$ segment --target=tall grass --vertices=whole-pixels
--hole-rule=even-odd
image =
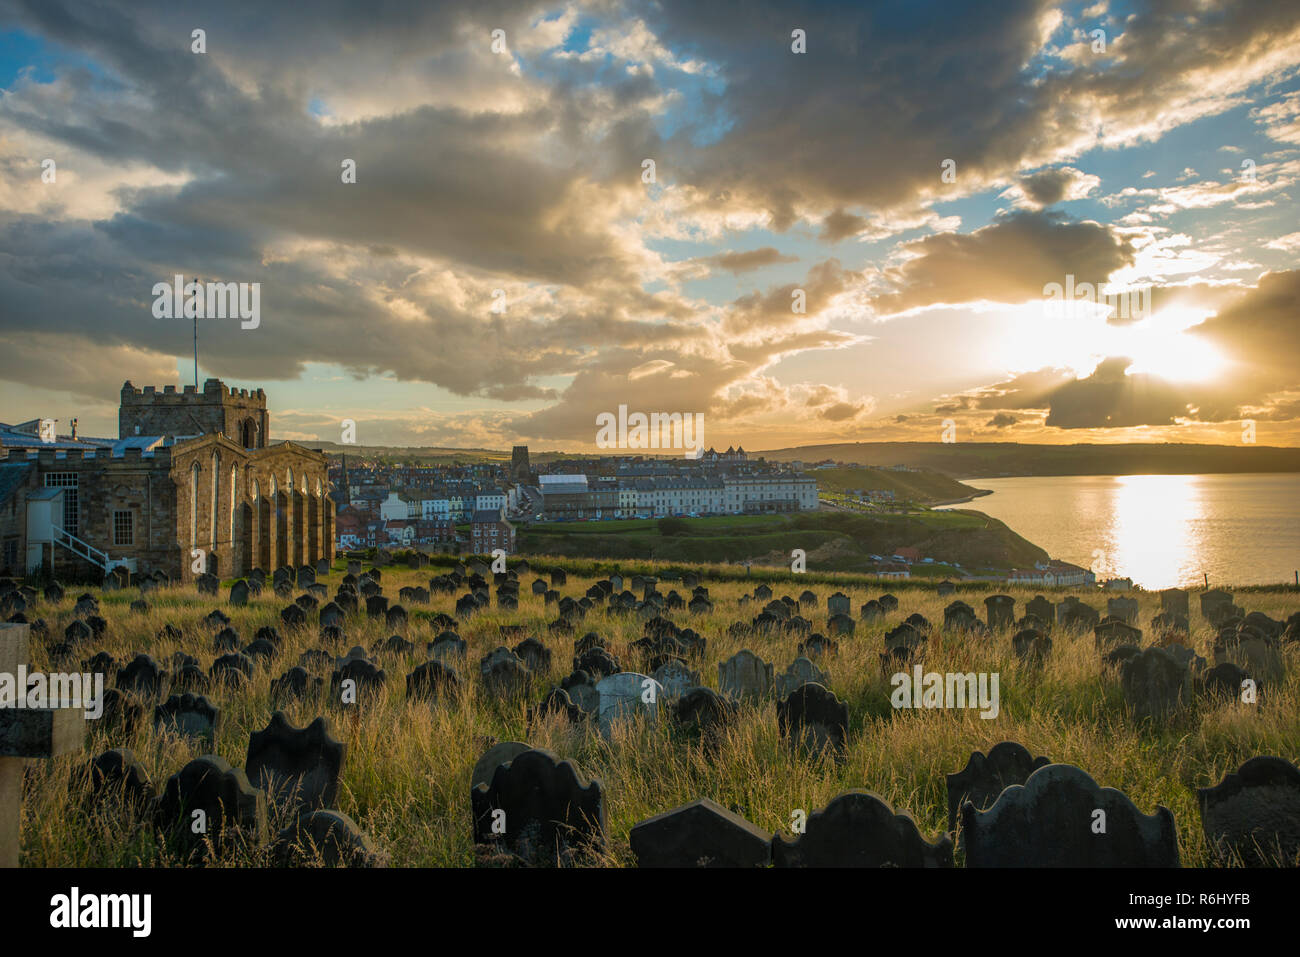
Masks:
[[[1214,784],[1255,754],[1300,758],[1300,682],[1296,646],[1287,647],[1288,678],[1255,706],[1199,700],[1187,713],[1164,725],[1138,724],[1127,715],[1116,677],[1103,674],[1091,635],[1055,634],[1051,658],[1039,669],[1018,662],[1007,632],[982,641],[939,634],[946,598],[928,589],[892,588],[902,599],[898,611],[839,640],[839,654],[817,661],[850,712],[849,741],[840,761],[793,750],[778,735],[774,701],[742,708],[737,721],[709,751],[675,727],[662,710],[658,723],[626,722],[607,740],[592,728],[570,727],[558,715],[526,728],[526,700],[495,701],[480,686],[477,660],[503,643],[497,626],[520,622],[553,651],[552,667],[534,678],[532,703],[571,670],[573,639],[546,633],[556,611],[528,589],[533,575],[523,575],[518,612],[485,611],[460,625],[470,651],[460,666],[462,693],[435,704],[406,700],[404,676],[425,659],[432,613],[453,613],[454,596],[436,596],[430,606],[407,606],[413,654],[377,656],[389,679],[382,693],[347,711],[329,699],[282,704],[289,719],[300,727],[323,713],[348,749],[337,806],[360,825],[391,864],[399,866],[469,866],[475,861],[469,798],[471,768],[493,741],[520,740],[570,759],[604,786],[608,828],[607,865],[632,864],[627,835],[637,821],[707,795],[768,830],[789,832],[793,810],[814,811],[846,788],[869,788],[912,816],[930,837],[947,827],[946,774],[962,770],[971,752],[1010,739],[1054,761],[1079,765],[1101,785],[1121,789],[1147,814],[1164,804],[1176,817],[1183,863],[1193,866],[1210,864],[1193,789]],[[165,866],[179,863],[148,825],[112,801],[91,806],[74,770],[111,746],[132,748],[157,787],[208,746],[153,729],[149,701],[144,722],[129,735],[91,723],[84,754],[29,763],[24,800],[23,863],[27,866]],[[246,645],[260,625],[276,625],[285,602],[266,590],[242,609],[178,586],[151,595],[147,614],[128,610],[136,591],[99,593],[107,630],[103,641],[79,648],[76,663],[52,663],[40,641],[32,641],[34,668],[67,671],[99,649],[123,662],[143,650],[169,668],[173,652],[183,651],[211,664],[215,631],[201,621],[215,607],[225,610]],[[879,663],[883,632],[916,611],[937,626],[926,653],[926,671],[999,672],[1002,711],[987,721],[975,709],[893,711]],[[727,625],[757,615],[759,603],[740,610],[736,602],[757,580],[705,581],[717,608],[706,616],[672,615],[708,639],[707,654],[696,663],[703,684],[717,689],[719,663],[746,646],[782,671],[797,655],[798,637],[778,635],[727,636]],[[314,625],[285,635],[281,656],[238,692],[215,688],[207,695],[223,712],[212,751],[242,768],[250,734],[265,727],[274,709],[270,682],[321,641]],[[628,646],[643,634],[636,616],[607,617],[598,606],[574,633],[599,632],[628,671],[642,667]],[[838,587],[858,606],[886,587],[790,575],[774,584],[776,596],[813,587],[820,596],[813,629],[825,632],[826,597]],[[340,656],[355,644],[369,649],[390,634],[382,622],[363,613],[346,621],[344,640],[328,650]],[[1254,590],[1238,599],[1248,607],[1282,619],[1300,608],[1295,591]],[[400,586],[422,584],[442,569],[383,568],[383,591],[395,605]],[[58,641],[81,589],[71,588],[62,602],[36,608]],[[564,593],[578,598],[598,576],[590,565],[574,561]],[[234,866],[266,864],[265,848],[249,847],[226,855],[221,863]],[[1198,615],[1193,595],[1193,646],[1209,658],[1212,632]],[[1142,624],[1160,609],[1158,596],[1139,594]],[[155,637],[169,621],[185,630],[180,642]],[[978,609],[993,587],[960,595]],[[1037,590],[1014,590],[1018,615]],[[342,576],[337,568],[323,583],[333,592]],[[1083,598],[1104,608],[1104,597]]]

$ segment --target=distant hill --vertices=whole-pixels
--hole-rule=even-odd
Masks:
[[[870,554],[889,555],[902,546],[913,547],[936,564],[913,564],[913,575],[948,575],[948,563],[958,562],[969,572],[1026,567],[1047,559],[1047,553],[1010,530],[1003,523],[975,511],[953,510],[874,515],[821,511],[769,516],[733,516],[682,520],[680,533],[665,535],[656,521],[548,522],[519,528],[519,552],[585,558],[634,559],[692,562],[744,562],[789,566],[791,549],[800,548],[807,552],[808,567],[824,571],[865,571],[874,567]]]
[[[1009,443],[882,442],[815,445],[754,453],[775,461],[802,460],[805,464],[826,459],[875,466],[905,465],[914,468],[931,469],[956,478],[982,478],[1006,476],[1300,472],[1300,448],[1179,444],[1094,444],[1052,445]]]
[[[987,492],[961,483],[942,473],[930,470],[898,472],[882,469],[860,467],[856,468],[833,468],[813,470],[805,473],[815,478],[820,491],[848,493],[858,489],[893,491],[896,501],[930,505],[955,503],[979,496]]]

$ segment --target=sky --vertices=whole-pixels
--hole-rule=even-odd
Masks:
[[[77,417],[81,435],[115,436],[121,385],[192,385],[194,320],[159,315],[155,286],[179,275],[258,287],[258,320],[198,319],[199,377],[267,391],[273,438],[338,441],[348,419],[360,444],[591,451],[603,412],[703,414],[704,444],[758,450],[842,441],[1190,442],[1300,445],[1300,3],[1174,0],[1143,2],[688,2],[262,3],[0,1],[0,421]]]

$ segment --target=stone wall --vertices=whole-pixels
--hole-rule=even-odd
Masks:
[[[136,390],[128,381],[122,388],[119,416],[119,438],[129,438],[135,435],[173,435],[224,434],[243,447],[265,448],[269,428],[265,391],[259,389],[254,391],[229,389],[218,379],[207,379],[202,392],[189,385],[178,392],[175,386],[166,386],[161,393],[151,386]]]

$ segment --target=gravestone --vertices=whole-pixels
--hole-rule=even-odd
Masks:
[[[597,717],[600,730],[608,737],[615,722],[629,719],[644,718],[647,724],[653,725],[656,721],[660,699],[663,695],[663,688],[658,682],[648,676],[634,672],[622,672],[602,678],[596,685],[599,698]]]
[[[1217,626],[1222,616],[1229,613],[1234,601],[1232,593],[1219,589],[1201,593],[1199,599],[1201,614],[1209,622]]]
[[[772,860],[775,867],[870,867],[948,868],[953,866],[953,843],[949,835],[941,835],[934,843],[925,839],[911,816],[905,812],[898,813],[877,794],[864,790],[852,790],[839,794],[825,808],[808,815],[805,832],[792,840],[778,834],[772,840]]]
[[[1109,617],[1116,618],[1130,624],[1137,623],[1139,612],[1139,604],[1136,599],[1125,597],[1108,598],[1107,611]]]
[[[1143,814],[1121,791],[1101,787],[1081,769],[1067,764],[1048,764],[1031,773],[1024,785],[1010,785],[987,810],[979,810],[969,800],[961,805],[962,843],[967,867],[1178,867],[1179,861],[1176,826],[1171,811],[1160,805],[1152,815]]]
[[[991,630],[999,630],[1011,628],[1015,619],[1015,599],[1011,596],[1002,594],[985,597],[987,627]]]
[[[102,753],[90,761],[86,767],[84,776],[74,780],[85,783],[88,796],[92,803],[98,804],[109,798],[121,800],[137,812],[142,811],[154,795],[153,787],[146,770],[130,749],[116,748]]]
[[[474,785],[470,793],[475,844],[493,845],[532,864],[567,863],[587,850],[603,851],[605,840],[605,808],[600,781],[587,779],[571,761],[562,760],[546,749],[529,749],[497,767],[490,783]]]
[[[654,671],[652,677],[661,686],[664,695],[674,700],[700,684],[700,675],[698,671],[693,671],[683,662],[676,658],[665,663]]]
[[[797,746],[805,748],[817,755],[828,749],[834,752],[842,751],[847,738],[849,717],[847,704],[841,701],[821,683],[806,682],[799,685],[777,704],[778,726],[781,736]]]
[[[243,770],[233,768],[218,755],[205,755],[191,761],[169,779],[154,806],[154,823],[181,853],[196,854],[203,850],[206,837],[218,851],[225,845],[241,839],[250,843],[259,843],[265,831],[267,815],[266,794],[251,785]],[[203,830],[195,830],[201,823]]]
[[[211,748],[215,741],[220,719],[220,709],[213,705],[206,697],[188,692],[181,695],[172,694],[166,702],[155,708],[154,725],[156,731],[162,733],[168,732],[201,739]]]
[[[1004,741],[993,746],[986,755],[979,751],[972,752],[963,771],[946,775],[948,802],[948,830],[955,832],[960,808],[963,803],[969,802],[978,810],[984,810],[993,804],[1004,789],[1012,785],[1023,785],[1034,770],[1052,763],[1046,756],[1033,757],[1029,751],[1016,742]]]
[[[471,780],[471,789],[475,788],[481,785],[490,785],[498,767],[511,761],[516,757],[531,749],[529,744],[518,742],[502,742],[494,745],[478,759],[472,771]]]
[[[721,693],[743,701],[755,701],[764,696],[770,691],[773,683],[773,665],[767,663],[748,649],[744,649],[718,665],[719,671],[719,689]]]
[[[862,605],[860,609],[860,618],[865,622],[870,622],[885,618],[885,610],[878,600],[872,599]]]
[[[335,806],[347,745],[331,737],[328,719],[321,715],[303,729],[290,724],[283,712],[277,710],[272,714],[267,728],[250,735],[245,764],[246,772],[251,782],[265,791],[270,801],[297,814]]]
[[[531,672],[538,673],[550,672],[552,660],[552,652],[535,637],[529,637],[512,648],[513,653],[523,661]]]
[[[1037,595],[1025,604],[1025,613],[1034,615],[1044,622],[1050,624],[1056,622],[1056,609],[1052,602],[1041,595]]]
[[[723,868],[764,867],[770,862],[772,835],[708,798],[702,798],[640,822],[633,827],[628,838],[639,868],[677,868],[690,867]]]
[[[287,827],[279,832],[271,849],[272,857],[278,867],[300,867],[319,861],[324,867],[371,868],[382,866],[382,857],[373,847],[369,838],[347,814],[334,809],[321,809],[312,811],[297,818]]]
[[[774,682],[774,690],[778,699],[784,699],[802,685],[806,683],[816,683],[824,686],[829,684],[829,679],[811,660],[805,657],[798,657],[791,664],[784,673],[776,676]]]
[[[847,614],[838,613],[828,617],[827,628],[830,635],[845,636],[853,636],[855,628],[855,622],[853,618]]]
[[[944,597],[955,592],[955,584],[949,580],[946,579],[938,583],[937,588],[937,592],[940,597]]]
[[[1206,694],[1216,698],[1236,701],[1240,699],[1243,692],[1243,684],[1249,677],[1249,673],[1237,665],[1230,662],[1224,662],[1209,669],[1204,675],[1202,686]]]
[[[82,749],[86,731],[83,706],[74,707],[20,708],[0,708],[0,868],[17,868],[19,860],[21,809],[24,768],[28,759],[37,758],[50,759]],[[28,664],[29,627],[25,624],[0,624],[0,675],[9,675],[16,685],[20,667]]]
[[[1160,591],[1161,607],[1163,613],[1186,620],[1190,618],[1189,592],[1176,588]]]
[[[1036,629],[1025,629],[1016,633],[1012,639],[1014,651],[1019,660],[1027,664],[1038,664],[1044,662],[1050,654],[1052,645],[1052,639]]]
[[[502,646],[480,659],[480,673],[485,689],[491,694],[503,697],[508,697],[527,694],[531,687],[532,674],[525,663],[508,648]]]
[[[131,661],[117,672],[116,686],[119,690],[133,692],[148,698],[158,695],[168,674],[149,655],[138,652]]]
[[[460,689],[460,678],[455,668],[438,659],[434,659],[417,666],[406,678],[407,700],[418,700],[438,701],[446,695],[456,695]]]
[[[622,671],[618,658],[612,655],[604,647],[588,648],[573,660],[573,669],[586,672],[596,680]]]
[[[1142,638],[1142,630],[1117,619],[1108,618],[1094,627],[1094,638],[1097,651],[1102,653],[1115,648],[1125,646],[1140,647]]]
[[[232,584],[229,591],[229,604],[237,606],[244,606],[248,603],[250,591],[247,581],[240,579]]]
[[[1190,702],[1191,693],[1191,678],[1189,669],[1165,649],[1152,646],[1130,658],[1121,665],[1121,679],[1125,700],[1135,719],[1163,720],[1173,715]]]
[[[1226,865],[1239,862],[1248,867],[1295,866],[1300,858],[1300,772],[1294,764],[1276,756],[1257,756],[1248,760],[1234,773],[1229,773],[1217,786],[1197,789],[1197,797],[1206,843],[1219,862]]]
[[[299,699],[318,694],[323,689],[323,678],[311,675],[304,666],[298,665],[289,669],[271,682],[271,696],[275,700]]]
[[[827,610],[828,616],[842,615],[849,616],[851,613],[851,602],[849,597],[841,592],[837,592],[828,597],[827,604]]]

